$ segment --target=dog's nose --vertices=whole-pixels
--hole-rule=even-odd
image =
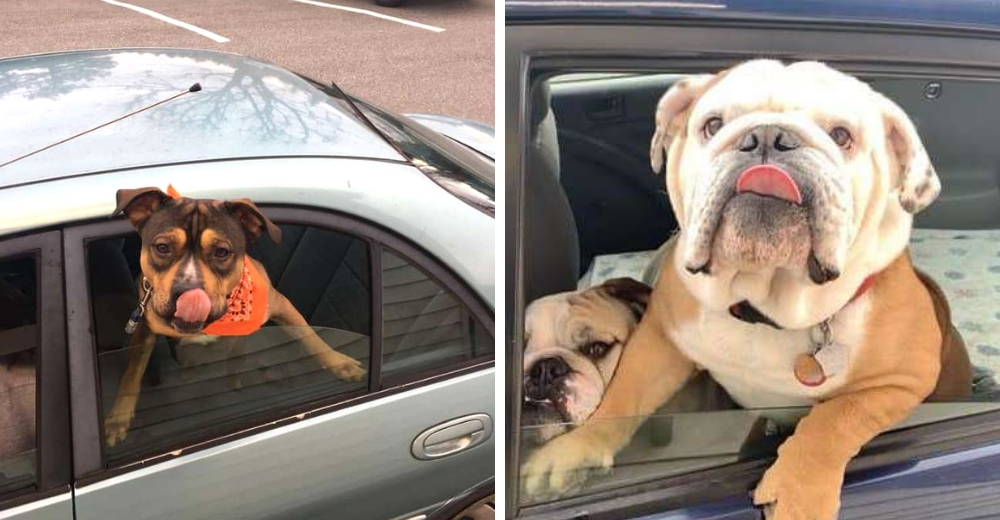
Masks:
[[[798,137],[787,129],[776,125],[762,125],[751,129],[738,140],[736,146],[740,152],[761,152],[765,154],[771,151],[780,152],[786,152],[794,150],[800,147],[801,143]]]
[[[568,364],[560,357],[552,357],[539,360],[530,368],[528,375],[525,379],[524,390],[525,397],[538,400],[548,399],[557,388],[560,382],[570,374],[571,370]]]

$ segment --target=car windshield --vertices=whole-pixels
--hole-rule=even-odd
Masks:
[[[279,67],[236,55],[205,51],[163,50],[119,50],[50,54],[0,61],[0,165],[188,90],[196,82],[202,88],[47,150],[0,168],[0,187],[90,172],[228,158],[291,156],[339,156],[401,161],[405,159],[351,111],[298,76]]]

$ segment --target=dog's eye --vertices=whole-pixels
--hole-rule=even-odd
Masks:
[[[154,244],[154,248],[157,253],[163,255],[167,255],[171,253],[171,248],[169,244],[164,243]]]
[[[706,138],[710,138],[716,134],[720,130],[723,125],[723,120],[719,117],[712,117],[706,121],[702,129],[703,133]]]
[[[221,260],[228,258],[231,253],[228,249],[222,248],[217,248],[214,252],[214,257]]]
[[[844,148],[849,147],[853,140],[849,131],[843,127],[836,127],[831,130],[829,135],[832,139],[839,147]]]
[[[597,359],[601,358],[607,354],[611,347],[608,343],[598,341],[583,345],[580,349],[580,352],[586,356],[593,359]]]

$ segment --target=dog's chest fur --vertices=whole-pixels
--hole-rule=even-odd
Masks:
[[[848,378],[864,337],[870,297],[865,295],[851,303],[835,315],[830,323],[833,341],[844,346],[848,354],[847,370],[828,378],[823,384],[812,388],[797,381],[794,372],[794,363],[797,355],[814,352],[815,346],[809,330],[792,330],[776,329],[763,324],[750,324],[739,320],[726,313],[701,308],[695,319],[670,332],[671,338],[679,349],[723,386],[737,403],[746,408],[785,407],[810,405],[843,385]]]

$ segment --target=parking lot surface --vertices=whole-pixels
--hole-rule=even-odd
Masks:
[[[158,46],[222,50],[260,58],[322,81],[332,80],[349,93],[394,111],[429,113],[468,118],[494,124],[494,0],[407,0],[398,8],[379,7],[371,0],[95,0],[3,0],[0,4],[0,56],[6,57],[35,53],[94,48]]]

